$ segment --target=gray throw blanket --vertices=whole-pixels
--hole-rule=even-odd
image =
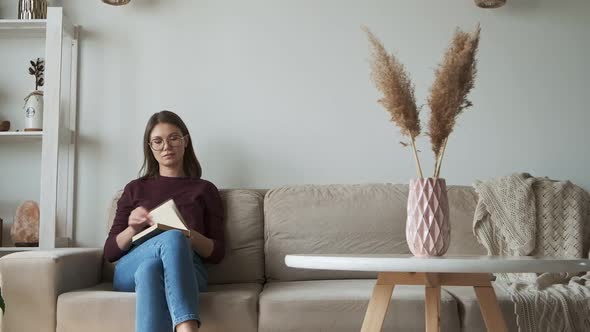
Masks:
[[[526,174],[515,174],[485,182],[476,182],[474,186],[479,198],[475,214],[473,228],[478,241],[486,247],[489,255],[587,258],[590,248],[590,194],[568,181],[561,182],[543,178],[536,178]],[[508,293],[514,303],[519,331],[524,332],[557,331],[590,331],[590,273],[585,276],[577,276],[566,273],[545,273],[540,275],[520,273],[518,274],[498,274],[496,285]]]

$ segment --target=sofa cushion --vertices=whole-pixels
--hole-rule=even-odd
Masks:
[[[104,331],[115,332],[123,332],[134,331],[135,307],[135,293],[111,291],[113,285],[107,282],[94,287],[72,292],[65,293],[59,296],[57,308],[57,332],[100,332]],[[258,314],[257,310],[258,300],[262,285],[253,283],[251,284],[214,285],[209,287],[209,291],[201,294],[200,306],[202,325],[200,331],[206,332],[249,331],[256,332],[258,328]]]
[[[456,299],[459,305],[459,314],[461,319],[462,331],[476,332],[479,331],[483,332],[487,331],[473,287],[449,286],[444,286],[443,288]],[[509,331],[518,332],[514,305],[510,298],[510,296],[499,287],[494,287],[495,292],[505,321]]]
[[[234,189],[232,190],[221,190],[221,195],[226,213],[226,254],[223,260],[218,264],[208,266],[209,284],[264,282],[264,278],[263,207],[263,195],[255,191]]]
[[[226,214],[225,224],[226,230],[226,254],[223,260],[218,264],[207,266],[210,284],[243,283],[256,282],[260,283],[264,282],[263,224],[263,196],[258,190],[228,189],[220,191]],[[121,190],[113,197],[108,217],[108,229],[112,224],[116,209],[117,202],[121,195]],[[105,261],[103,270],[104,280],[112,281],[113,265]]]
[[[269,280],[291,281],[296,280],[357,278],[376,278],[376,273],[334,271],[318,271],[288,268],[283,261],[286,254],[344,254],[348,253],[363,254],[410,253],[405,238],[405,224],[407,192],[407,186],[387,184],[363,184],[361,185],[309,185],[281,187],[269,190],[265,196],[264,207],[265,229],[265,263],[266,275]]]
[[[359,280],[341,280],[299,281],[266,283],[260,297],[260,313],[259,332],[290,331],[316,331],[326,332],[359,331],[376,281],[367,279]],[[383,327],[383,331],[425,331],[425,320],[424,303],[425,291],[424,287],[399,285],[394,288],[392,299]],[[453,297],[443,291],[441,295],[441,331],[460,331],[457,303]]]
[[[265,266],[267,279],[283,281],[321,279],[366,278],[376,278],[376,273],[330,271],[317,271],[289,268],[283,263],[286,254],[410,254],[406,241],[405,232],[408,185],[380,184],[360,184],[358,185],[310,185],[281,187],[269,190],[266,195],[264,204],[265,232]],[[448,190],[451,220],[451,243],[448,254],[485,254],[483,247],[477,243],[472,231],[472,225],[477,196],[471,187],[450,187]]]
[[[446,255],[486,255],[488,251],[477,240],[473,232],[473,225],[475,209],[478,200],[478,196],[473,187],[463,186],[449,186],[447,190],[448,195],[450,219],[451,223],[451,241]]]

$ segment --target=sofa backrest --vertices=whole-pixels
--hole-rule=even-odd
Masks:
[[[410,254],[405,237],[406,207],[408,192],[408,185],[384,184],[361,184],[357,185],[308,185],[280,187],[268,191],[265,196],[264,205],[265,271],[267,279],[284,281],[297,280],[357,278],[375,278],[377,273],[309,270],[290,268],[285,265],[284,258],[286,254]],[[451,244],[447,254],[485,254],[484,248],[478,244],[471,229],[477,197],[475,192],[469,187],[449,187],[448,192],[450,206],[451,234]]]
[[[226,216],[225,220],[226,252],[225,258],[218,264],[207,264],[209,278],[209,283],[212,284],[264,282],[263,223],[263,196],[265,191],[257,190],[233,189],[219,190],[224,205]],[[119,190],[114,196],[111,202],[108,217],[108,226],[109,231],[115,216],[117,202],[123,192]],[[107,280],[112,280],[113,265],[105,262],[103,277]]]

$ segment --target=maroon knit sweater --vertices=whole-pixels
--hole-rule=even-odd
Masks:
[[[116,242],[116,236],[128,227],[128,218],[132,210],[140,206],[151,210],[168,199],[173,198],[181,214],[189,227],[214,241],[214,248],[211,256],[203,259],[207,263],[218,263],[224,256],[225,252],[224,229],[223,222],[224,212],[219,192],[215,185],[206,180],[183,177],[171,177],[159,176],[153,179],[136,179],[127,184],[121,197],[118,202],[115,218],[104,247],[104,257],[111,262],[118,260],[127,253],[119,248]]]

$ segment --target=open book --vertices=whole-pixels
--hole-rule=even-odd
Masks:
[[[168,200],[149,212],[149,215],[153,221],[155,223],[132,237],[132,242],[134,245],[138,245],[151,238],[167,230],[177,229],[184,233],[186,237],[190,236],[190,232],[180,212],[179,212],[173,199]]]

